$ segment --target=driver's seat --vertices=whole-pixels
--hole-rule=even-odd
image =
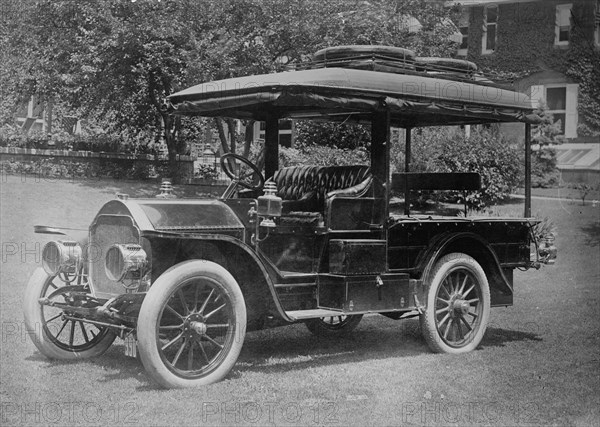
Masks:
[[[294,166],[281,169],[276,172],[273,178],[277,186],[277,195],[282,198],[283,213],[296,212],[324,212],[326,201],[330,198],[337,196],[352,197],[361,197],[368,194],[371,190],[372,179],[369,167],[364,165],[352,165],[350,166]]]

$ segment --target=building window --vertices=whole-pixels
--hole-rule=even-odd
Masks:
[[[458,27],[461,35],[460,44],[457,53],[460,56],[467,56],[468,52],[468,43],[469,21],[469,9],[465,9],[461,15],[458,22]]]
[[[285,119],[281,119],[279,122],[279,144],[285,147],[289,147],[293,146],[294,141],[295,137],[295,124],[293,120]],[[260,122],[255,123],[254,134],[254,140],[263,140],[264,142],[266,131],[266,122]]]
[[[485,54],[493,53],[496,49],[497,35],[498,13],[498,7],[495,5],[489,5],[484,10],[484,22],[483,26],[482,47],[482,53]]]
[[[561,4],[556,6],[555,38],[555,46],[567,46],[569,43],[569,37],[571,26],[571,12],[572,4]]]
[[[568,138],[573,138],[577,137],[578,114],[577,110],[578,84],[552,84],[543,86],[531,86],[531,96],[532,100],[537,101],[539,105],[545,105],[548,112],[552,114],[554,119],[554,123],[560,123],[561,134]]]
[[[458,52],[458,55],[466,56],[468,52],[468,27],[460,27],[459,30],[462,36],[461,44],[460,44]]]
[[[555,124],[556,123],[560,122],[561,132],[562,136],[565,134],[566,112],[566,95],[567,93],[566,86],[562,87],[550,87],[546,88],[546,99],[548,110],[553,115]]]

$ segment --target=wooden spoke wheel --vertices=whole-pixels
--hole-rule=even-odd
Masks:
[[[431,275],[427,298],[427,306],[425,312],[420,317],[421,328],[428,345],[434,352],[453,353],[461,353],[471,351],[479,345],[484,335],[489,318],[490,308],[490,295],[488,281],[482,268],[473,258],[468,255],[460,253],[451,253],[441,258],[437,263]]]
[[[149,375],[160,385],[167,388],[179,388],[206,385],[221,380],[235,364],[243,344],[246,327],[246,309],[244,299],[236,281],[225,269],[216,263],[200,260],[182,262],[168,270],[156,280],[148,292],[141,306],[137,329],[138,343],[141,359]]]
[[[96,302],[87,295],[89,291],[84,284],[73,285],[74,281],[69,283],[72,278],[65,277],[63,281],[59,276],[50,276],[42,268],[38,268],[33,273],[26,288],[24,306],[24,315],[27,332],[40,352],[49,358],[67,360],[97,356],[105,352],[117,336],[109,328],[95,325],[78,319],[78,314],[70,313],[68,309],[41,304],[39,299],[46,299],[53,302],[81,307],[90,307],[97,306]]]
[[[305,322],[307,328],[314,334],[318,336],[330,336],[328,337],[342,336],[351,332],[358,326],[363,316],[361,315],[340,315],[338,316],[333,316],[315,319],[311,319]]]

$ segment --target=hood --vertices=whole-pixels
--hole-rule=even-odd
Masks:
[[[101,208],[96,217],[103,215],[122,215],[132,217],[138,228],[142,231],[202,231],[245,228],[243,223],[229,206],[218,200],[196,200],[129,199],[125,200],[113,200],[107,203]]]

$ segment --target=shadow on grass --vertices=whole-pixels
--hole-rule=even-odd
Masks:
[[[141,383],[138,387],[140,389],[152,390],[161,388],[154,385],[148,377],[140,360],[125,356],[124,351],[124,347],[120,345],[113,345],[107,352],[100,356],[91,358],[71,360],[53,360],[47,358],[37,351],[24,359],[27,361],[42,362],[48,367],[69,366],[81,366],[81,371],[85,370],[85,364],[90,364],[95,368],[99,367],[104,371],[103,378],[96,380],[101,383],[108,383],[130,379],[133,379]],[[82,376],[79,380],[83,381],[86,379]]]
[[[297,328],[293,337],[288,334],[274,334],[270,339],[250,340],[244,344],[244,348],[236,366],[237,376],[246,371],[270,373],[304,369],[310,367],[318,367],[380,359],[412,357],[432,353],[421,334],[417,319],[403,322],[402,326],[395,327],[358,329],[347,337],[331,338],[319,338]],[[535,333],[489,327],[479,349],[491,347],[502,347],[511,342],[530,341],[541,341],[542,339]]]
[[[511,342],[528,341],[534,341],[541,342],[542,338],[537,333],[497,328],[488,328],[481,344],[482,348],[491,347],[502,347]]]
[[[586,235],[585,244],[592,247],[596,247],[600,246],[600,222],[597,221],[585,226],[580,227],[580,230]]]
[[[428,350],[418,331],[418,324],[413,323],[403,328],[394,328],[386,327],[379,329],[370,327],[360,328],[346,336],[334,338],[313,336],[302,324],[289,328],[290,331],[279,330],[264,337],[266,330],[261,333],[262,337],[250,337],[245,344],[236,367],[238,371],[279,372],[302,369],[309,367],[326,366],[348,363],[354,363],[366,360],[411,356],[422,354]]]
[[[234,368],[227,376],[229,380],[240,379],[245,372],[270,373],[283,373],[317,367],[325,367],[394,358],[407,358],[423,355],[432,354],[420,332],[418,320],[408,320],[398,323],[390,320],[370,318],[356,330],[347,336],[335,338],[316,337],[306,330],[303,324],[248,333],[241,354]],[[29,361],[45,362],[50,366],[89,364],[102,368],[105,372],[98,382],[105,383],[127,380],[134,380],[138,383],[134,388],[139,391],[155,391],[163,389],[151,381],[144,369],[141,361],[125,356],[121,345],[114,345],[103,355],[96,358],[71,361],[53,361],[47,359],[37,352],[25,359]],[[488,328],[485,336],[478,350],[482,351],[486,348],[504,346],[508,343],[526,341],[541,341],[542,339],[535,333],[497,328]]]

